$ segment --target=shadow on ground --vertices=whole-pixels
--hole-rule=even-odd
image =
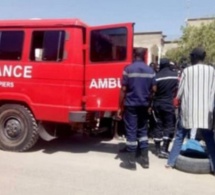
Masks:
[[[48,142],[40,139],[36,144],[29,152],[34,152],[42,150],[44,153],[51,154],[61,151],[63,152],[82,153],[86,153],[92,151],[100,152],[113,153],[117,153],[120,148],[119,148],[122,143],[113,143],[113,141],[109,140],[99,137],[94,137],[79,135],[73,135],[75,136],[64,138],[58,138]]]
[[[47,142],[40,139],[36,144],[29,152],[33,152],[42,151],[47,154],[52,154],[58,152],[83,153],[94,152],[109,153],[116,154],[115,160],[116,159],[120,159],[123,161],[126,155],[125,154],[125,141],[121,140],[117,140],[105,139],[102,137],[94,137],[79,135],[73,135],[75,136],[64,138],[60,138]],[[154,146],[153,144],[149,144],[149,149],[153,154],[154,152]]]

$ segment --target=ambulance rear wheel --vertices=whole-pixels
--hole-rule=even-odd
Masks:
[[[38,133],[38,127],[35,119],[33,115],[30,110],[26,107],[21,105],[15,104],[6,104],[0,107],[0,148],[4,150],[20,152],[25,151],[31,148],[37,141],[39,136]]]

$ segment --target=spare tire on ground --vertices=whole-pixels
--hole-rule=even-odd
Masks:
[[[211,166],[209,158],[200,158],[188,157],[181,154],[182,155],[179,155],[176,161],[176,163],[175,168],[181,171],[189,173],[202,174],[207,174],[211,172]]]

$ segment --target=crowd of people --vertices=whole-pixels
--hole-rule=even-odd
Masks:
[[[179,69],[175,63],[166,58],[161,59],[159,65],[153,63],[148,66],[143,61],[143,50],[140,48],[135,50],[134,55],[134,62],[124,68],[122,80],[122,86],[120,94],[118,117],[123,119],[125,125],[126,135],[126,160],[121,163],[121,167],[132,170],[136,170],[136,165],[137,151],[139,155],[138,158],[140,163],[143,168],[149,168],[148,143],[148,121],[149,119],[157,157],[167,159],[166,168],[174,168],[178,156],[185,138],[192,129],[198,129],[205,141],[208,153],[211,160],[213,173],[215,173],[215,146],[213,126],[214,119],[215,85],[215,70],[212,66],[204,64],[204,60],[206,56],[206,51],[202,48],[194,48],[190,54],[190,66],[187,65],[187,60],[182,58]],[[169,146],[174,137],[175,139],[169,153]],[[175,114],[176,106],[178,109],[178,115]]]

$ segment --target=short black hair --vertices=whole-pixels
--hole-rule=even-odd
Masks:
[[[142,48],[135,48],[134,51],[134,55],[135,57],[139,57],[139,58],[143,59],[144,49]]]
[[[198,48],[194,48],[190,54],[190,57],[193,59],[201,61],[205,61],[204,60],[206,56],[206,51],[201,47],[196,47]]]

